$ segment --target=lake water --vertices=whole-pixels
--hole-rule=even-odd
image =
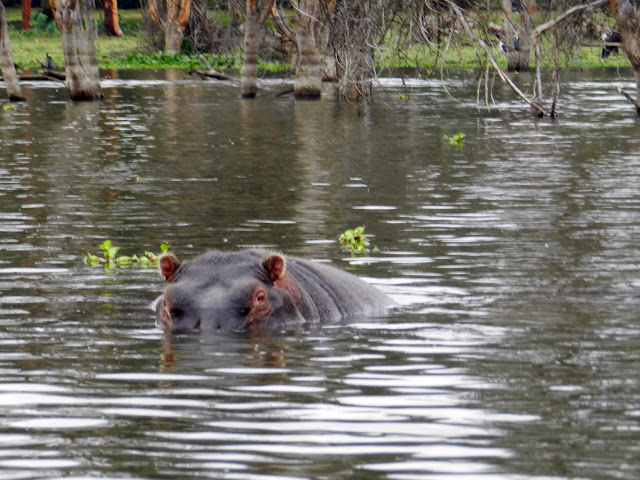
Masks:
[[[448,479],[510,480],[639,478],[640,472],[640,125],[630,104],[611,87],[634,88],[631,71],[570,74],[563,79],[560,116],[556,121],[538,120],[496,80],[492,111],[476,108],[476,83],[458,76],[446,80],[447,93],[439,81],[384,80],[375,93],[375,103],[365,108],[327,98],[317,102],[295,102],[290,95],[277,96],[291,84],[265,79],[256,101],[238,99],[238,87],[172,72],[113,75],[103,82],[105,102],[71,103],[59,84],[25,84],[29,102],[0,112],[0,469],[2,478],[141,479]],[[108,238],[126,254],[140,254],[167,241],[183,260],[213,248],[230,250],[258,246],[330,262],[370,281],[395,298],[401,307],[387,317],[259,335],[167,335],[157,329],[150,305],[165,285],[154,269],[89,267],[82,262],[85,252],[101,254],[98,245]],[[362,224],[379,252],[355,258],[339,249],[338,234]],[[461,131],[467,136],[460,147],[451,146],[442,137]]]

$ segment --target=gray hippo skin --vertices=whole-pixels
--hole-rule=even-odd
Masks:
[[[170,283],[155,305],[158,326],[170,331],[235,331],[259,328],[279,329],[308,322],[333,322],[348,317],[382,312],[394,304],[392,300],[374,287],[348,273],[326,265],[258,250],[250,250],[227,253],[213,250],[182,264],[171,254],[164,255],[159,262],[160,272]]]

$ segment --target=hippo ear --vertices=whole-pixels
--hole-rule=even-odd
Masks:
[[[272,283],[276,283],[277,281],[282,279],[285,275],[286,265],[285,259],[281,256],[277,254],[271,254],[263,260],[263,264],[266,269],[270,279]]]
[[[159,262],[159,266],[160,272],[165,278],[168,282],[172,282],[175,278],[175,273],[180,265],[180,263],[173,255],[169,254],[165,254],[160,258]]]

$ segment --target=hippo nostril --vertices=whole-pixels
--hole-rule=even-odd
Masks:
[[[194,326],[195,329],[200,329],[201,325],[201,321],[202,320],[198,319]]]

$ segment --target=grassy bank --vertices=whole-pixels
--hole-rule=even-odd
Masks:
[[[197,55],[165,55],[160,52],[150,53],[145,46],[140,28],[142,12],[138,10],[120,10],[120,23],[125,37],[99,37],[96,43],[96,52],[100,69],[197,69],[204,68]],[[23,68],[39,68],[39,61],[43,62],[47,53],[51,54],[55,63],[60,66],[64,64],[61,38],[55,27],[42,16],[37,16],[32,23],[33,29],[25,32],[20,29],[21,11],[17,8],[7,8],[7,17],[10,27],[10,39],[15,64]],[[418,68],[428,70],[442,62],[436,51],[426,46],[414,45],[401,57],[391,48],[381,51],[379,58],[379,65],[389,68]],[[571,57],[563,58],[563,67],[591,68],[608,67],[626,67],[630,65],[626,55],[613,55],[606,59],[600,57],[601,48],[594,45],[576,50]],[[475,68],[479,65],[476,50],[471,45],[452,45],[443,66],[450,68]],[[208,60],[214,68],[227,71],[239,70],[242,62],[242,53],[238,51],[224,55],[205,54]],[[259,66],[263,71],[276,72],[285,72],[289,69],[288,65],[275,62],[262,62]],[[499,50],[495,47],[494,54],[502,66],[506,68],[506,60]],[[102,11],[96,11],[95,15],[98,31],[102,30]]]

